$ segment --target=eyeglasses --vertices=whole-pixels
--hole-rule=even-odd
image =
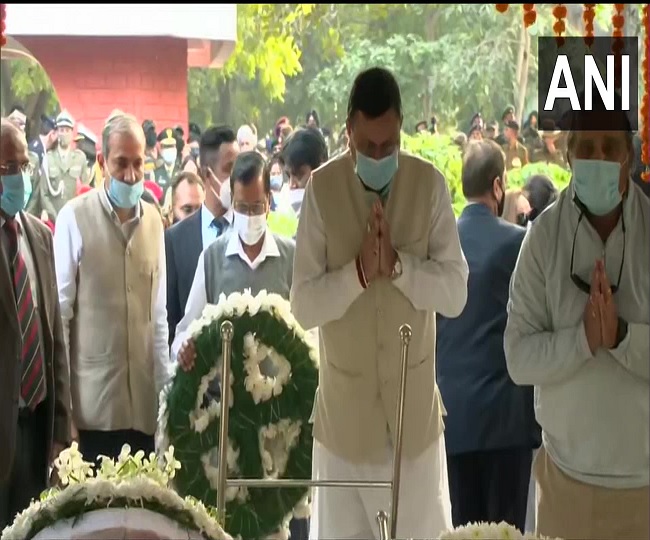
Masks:
[[[267,205],[263,202],[259,202],[250,204],[241,202],[235,202],[233,205],[233,209],[237,212],[241,214],[252,216],[262,215],[266,213]]]
[[[574,272],[574,260],[577,235],[581,222],[584,216],[584,211],[581,211],[576,228],[573,239],[570,269],[570,276],[573,283],[581,290],[587,294],[590,294],[591,290],[591,285],[583,280],[583,279]],[[623,249],[619,271],[618,279],[616,284],[611,286],[612,294],[615,294],[618,290],[620,286],[625,256],[626,242],[626,230],[623,212],[621,214],[621,221],[623,236]]]
[[[19,163],[12,162],[4,165],[0,165],[0,175],[12,175],[20,173],[24,173],[30,176],[34,173],[34,166],[30,163],[19,164]]]

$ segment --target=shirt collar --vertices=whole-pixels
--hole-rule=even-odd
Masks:
[[[210,227],[215,218],[213,214],[204,203],[201,208],[201,216],[202,228],[206,229]],[[228,225],[232,225],[233,218],[233,214],[232,209],[228,209],[222,217],[228,224]]]
[[[232,231],[229,237],[225,253],[226,257],[237,255],[253,269],[257,268],[267,257],[279,257],[280,253],[274,236],[268,229],[265,234],[264,241],[260,253],[255,261],[250,261],[244,251],[239,236],[236,231]]]

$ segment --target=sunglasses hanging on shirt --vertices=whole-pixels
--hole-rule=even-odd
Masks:
[[[581,211],[575,231],[573,239],[570,267],[570,276],[573,283],[581,290],[587,294],[590,294],[591,290],[591,285],[583,280],[583,279],[574,272],[574,261],[577,235],[580,225],[585,214],[582,205],[579,201],[575,201],[581,209]],[[619,289],[622,277],[622,274],[625,257],[626,241],[626,230],[623,212],[621,215],[621,223],[623,235],[623,248],[617,284],[611,286],[612,294],[615,294]]]

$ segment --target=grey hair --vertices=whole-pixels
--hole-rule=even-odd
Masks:
[[[133,115],[123,113],[114,116],[108,120],[103,129],[102,134],[102,153],[105,159],[107,158],[109,153],[109,144],[111,136],[115,134],[126,134],[124,133],[134,134],[144,141],[144,133],[140,124]]]
[[[494,179],[498,177],[503,179],[505,168],[505,154],[501,147],[496,143],[490,139],[471,141],[467,146],[463,159],[462,170],[462,187],[464,196],[468,198],[481,197],[492,190]]]

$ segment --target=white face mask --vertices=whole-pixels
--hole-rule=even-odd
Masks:
[[[165,148],[161,151],[161,155],[164,162],[168,165],[175,163],[177,156],[177,149],[173,148]]]
[[[221,203],[225,210],[230,209],[231,205],[231,193],[230,178],[228,178],[221,184],[220,197]]]
[[[256,244],[262,237],[267,230],[266,214],[251,216],[239,213],[235,211],[233,225],[243,243],[250,246]]]

